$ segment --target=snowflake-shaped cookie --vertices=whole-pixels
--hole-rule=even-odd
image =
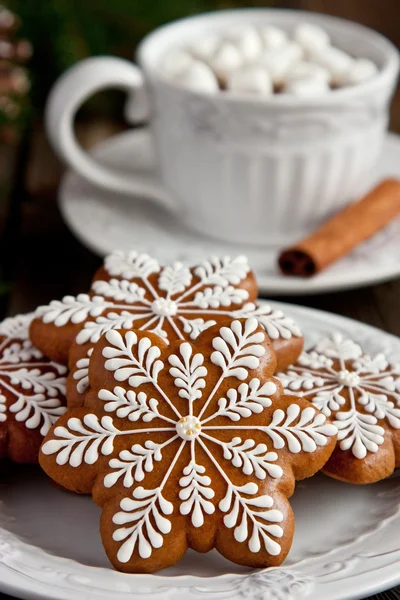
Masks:
[[[310,352],[303,352],[297,363],[285,372],[277,375],[288,394],[295,394],[308,399],[327,416],[332,418],[338,429],[338,445],[324,470],[329,475],[354,483],[367,483],[377,481],[391,474],[395,467],[400,467],[400,364],[391,364],[382,353],[373,357],[364,354],[360,346],[339,333],[322,340]]]
[[[40,444],[52,425],[60,415],[65,413],[66,367],[47,360],[31,343],[28,336],[29,326],[33,315],[20,315],[3,321],[0,325],[0,458],[8,457],[17,462],[36,462]]]
[[[323,414],[304,400],[284,396],[278,382],[271,378],[275,361],[270,341],[255,317],[211,327],[194,342],[181,341],[168,345],[156,335],[134,330],[108,331],[94,348],[89,367],[90,388],[83,408],[70,409],[48,435],[42,448],[40,462],[46,472],[66,488],[81,492],[92,492],[95,501],[103,507],[101,531],[106,552],[117,569],[132,572],[150,572],[175,563],[189,547],[204,553],[214,547],[227,558],[244,565],[261,566],[280,564],[288,553],[293,535],[293,517],[287,498],[293,492],[294,480],[310,476],[323,466],[335,446],[336,429]]]
[[[115,252],[105,259],[104,266],[96,274],[89,294],[80,294],[76,297],[67,296],[61,301],[52,301],[49,306],[39,308],[39,318],[35,320],[31,329],[31,339],[49,358],[67,363],[70,348],[69,364],[71,373],[68,383],[68,406],[81,406],[87,383],[87,371],[92,347],[106,331],[120,328],[144,330],[155,333],[167,341],[183,339],[195,339],[200,333],[226,317],[241,318],[256,316],[265,328],[274,345],[278,360],[278,368],[283,369],[296,360],[302,349],[303,341],[300,330],[293,320],[267,305],[258,308],[254,303],[257,297],[257,285],[246,258],[241,256],[232,259],[228,257],[207,260],[190,269],[179,262],[162,268],[156,260],[145,254]]]

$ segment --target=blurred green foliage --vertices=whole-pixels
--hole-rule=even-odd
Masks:
[[[42,108],[49,90],[58,75],[75,62],[89,55],[110,54],[131,57],[133,50],[140,39],[155,27],[178,18],[206,11],[233,7],[256,6],[269,6],[280,3],[266,0],[241,1],[235,0],[9,0],[7,4],[9,8],[17,13],[22,20],[21,34],[32,42],[34,49],[34,54],[31,61],[32,99],[34,106],[38,109]]]

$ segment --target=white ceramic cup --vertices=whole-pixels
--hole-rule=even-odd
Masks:
[[[363,26],[325,15],[300,11],[261,9],[246,9],[211,13],[184,19],[159,28],[143,40],[138,51],[138,66],[120,58],[96,57],[82,61],[65,73],[55,85],[48,100],[46,120],[48,134],[56,150],[75,171],[95,184],[115,192],[146,196],[174,211],[182,222],[201,233],[232,242],[272,245],[286,244],[307,233],[325,219],[364,192],[369,184],[371,172],[379,155],[388,122],[389,105],[399,70],[398,51],[385,37]],[[290,32],[299,21],[320,24],[329,34],[334,44],[354,56],[369,58],[379,66],[379,74],[365,83],[332,92],[318,98],[302,98],[282,94],[262,99],[224,93],[202,94],[187,89],[165,78],[160,71],[160,63],[168,51],[184,46],[210,32],[222,31],[236,24],[276,25]],[[74,115],[83,102],[95,92],[108,87],[120,87],[131,93],[125,111],[131,124],[149,118],[160,170],[160,180],[124,176],[99,164],[79,147],[73,131]]]

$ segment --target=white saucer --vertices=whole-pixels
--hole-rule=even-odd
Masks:
[[[296,528],[293,546],[283,566],[275,569],[251,570],[230,563],[215,551],[202,555],[190,551],[174,566],[154,574],[130,575],[114,571],[108,562],[100,541],[99,518],[101,511],[89,497],[70,493],[53,486],[38,467],[21,470],[14,469],[9,478],[0,483],[0,591],[31,600],[110,600],[226,600],[355,600],[400,584],[400,478],[398,472],[388,479],[373,485],[353,486],[320,475],[298,483],[291,501],[296,519]],[[380,330],[349,319],[321,311],[273,302],[273,307],[282,308],[307,332],[306,346],[313,345],[321,337],[337,330],[355,340],[370,354],[385,352],[391,360],[400,360],[400,340]]]
[[[177,222],[176,217],[164,211],[158,204],[147,199],[136,198],[115,194],[96,187],[72,172],[68,172],[61,185],[59,195],[61,211],[69,227],[82,242],[97,254],[104,255],[116,248],[126,250],[133,248],[150,253],[163,263],[177,260],[193,262],[205,255],[246,254],[256,273],[261,292],[268,295],[281,294],[309,294],[354,288],[391,279],[400,275],[400,218],[393,222],[388,227],[360,246],[350,255],[338,262],[321,274],[309,279],[281,276],[276,266],[277,248],[271,248],[228,244],[198,235]],[[132,130],[111,138],[95,148],[94,154],[99,161],[121,171],[144,173],[158,178],[153,148],[148,130]],[[373,180],[378,181],[386,176],[400,177],[400,136],[390,133],[385,140],[382,155]]]

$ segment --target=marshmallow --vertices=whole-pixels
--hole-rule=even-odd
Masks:
[[[305,97],[317,97],[325,94],[330,91],[328,83],[321,80],[309,78],[304,78],[302,79],[292,80],[287,82],[284,87],[284,92],[295,96],[307,98]]]
[[[241,67],[243,63],[243,59],[237,47],[232,43],[227,41],[222,43],[214,57],[210,62],[210,65],[220,80],[225,81],[229,73]]]
[[[353,63],[350,68],[345,74],[343,78],[343,85],[355,85],[371,78],[377,74],[378,70],[377,66],[371,60],[367,59],[356,59]]]
[[[325,30],[318,26],[310,23],[303,23],[296,27],[293,34],[293,39],[302,47],[306,54],[317,52],[329,46],[330,42],[329,36]]]
[[[221,42],[220,36],[216,35],[208,35],[202,39],[192,44],[189,48],[194,57],[195,57],[206,62],[209,62],[215,54]]]
[[[161,62],[160,69],[166,77],[174,79],[178,77],[182,74],[189,68],[193,61],[192,57],[188,52],[179,50],[174,50],[169,52]]]
[[[247,62],[255,60],[262,53],[263,47],[263,43],[257,30],[253,27],[237,27],[227,32],[226,36],[228,40],[234,44],[239,51],[243,59]]]
[[[227,88],[230,92],[234,92],[266,97],[271,95],[273,92],[273,88],[272,81],[266,69],[259,65],[249,65],[239,69],[230,74],[227,80]]]
[[[338,85],[342,84],[347,73],[351,67],[354,61],[346,52],[334,47],[328,47],[318,52],[313,52],[310,56],[310,60],[329,70],[331,77],[331,84]]]
[[[259,63],[266,67],[275,85],[281,85],[285,80],[286,75],[296,62],[300,61],[302,57],[302,49],[296,42],[290,42],[282,48],[267,51],[259,58]]]
[[[304,79],[315,79],[324,82],[329,83],[331,77],[330,73],[327,69],[316,64],[304,61],[301,61],[294,64],[290,69],[286,76],[286,81],[292,81]]]
[[[288,43],[288,37],[285,31],[274,26],[266,26],[260,29],[260,36],[264,44],[264,48],[268,50],[272,49],[281,48]]]
[[[285,30],[272,25],[251,25],[244,22],[225,30],[206,33],[201,39],[195,40],[186,48],[169,52],[160,65],[160,69],[167,77],[191,89],[206,93],[216,93],[221,87],[232,93],[252,94],[259,97],[267,97],[274,92],[274,87],[289,94],[305,97],[312,97],[327,93],[330,87],[352,86],[374,77],[378,71],[378,67],[369,59],[362,58],[354,59],[344,51],[331,45],[329,34],[324,29],[312,23],[301,23],[294,28],[291,40]]]
[[[192,60],[187,69],[181,72],[174,77],[174,81],[194,91],[206,93],[216,93],[219,89],[217,78],[209,66],[197,60]]]

